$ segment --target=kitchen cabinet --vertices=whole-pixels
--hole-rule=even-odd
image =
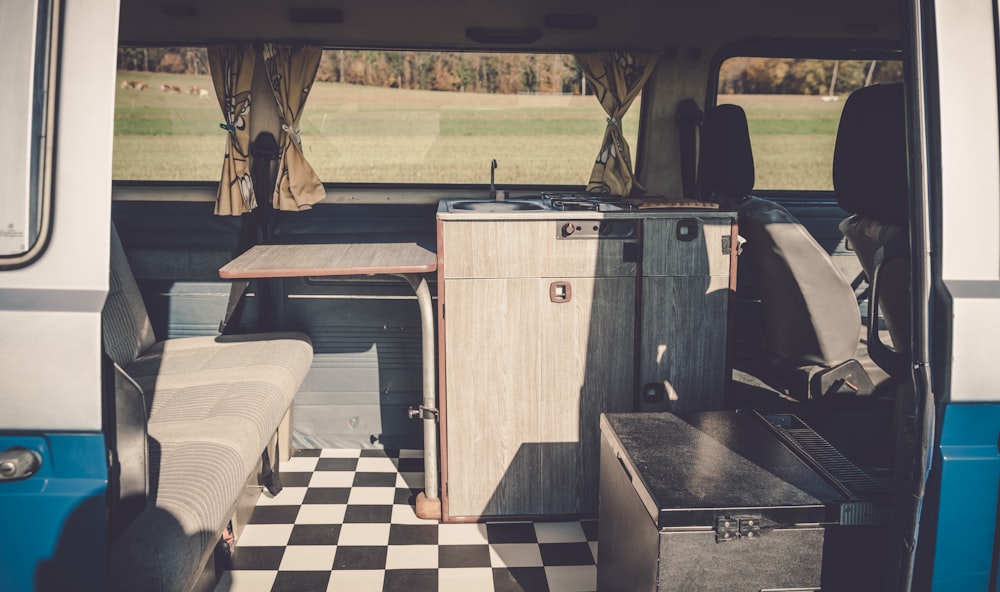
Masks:
[[[640,393],[637,410],[679,412],[723,409],[725,384],[727,380],[728,318],[734,243],[734,221],[729,217],[694,216],[687,214],[644,219],[641,315],[642,321],[641,343],[638,356]],[[689,235],[684,233],[685,225],[689,225]]]
[[[450,215],[439,210],[439,335],[442,423],[442,460],[445,520],[473,520],[487,517],[591,514],[597,511],[600,413],[635,411],[641,383],[668,382],[676,396],[650,406],[696,405],[698,382],[712,374],[724,375],[726,307],[701,310],[716,285],[728,301],[728,255],[699,263],[695,268],[678,269],[671,257],[644,243],[643,228],[648,225],[653,237],[677,232],[675,219],[659,225],[640,213],[614,215],[574,212]],[[707,345],[683,333],[696,321],[724,341]],[[700,368],[684,367],[692,343],[703,353],[691,358]],[[657,273],[647,286],[642,270],[647,258]],[[712,383],[707,401],[721,401],[721,385]],[[694,252],[706,246],[705,237],[684,247]],[[726,230],[731,227],[731,217],[714,213]],[[699,233],[705,221],[694,220]],[[722,279],[710,279],[716,269]]]

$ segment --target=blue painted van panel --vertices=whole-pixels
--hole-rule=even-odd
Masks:
[[[19,446],[34,450],[42,456],[42,466],[37,474],[23,481],[0,484],[0,591],[101,590],[107,589],[106,490],[107,480],[105,440],[102,434],[9,435],[0,435],[0,451]]]
[[[965,590],[989,590],[997,558],[998,501],[1000,496],[1000,404],[952,404],[945,409],[937,460],[939,464],[940,486],[936,525],[936,542],[933,571],[933,590],[938,591]]]

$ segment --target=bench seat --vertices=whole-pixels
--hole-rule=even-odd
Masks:
[[[144,505],[112,542],[111,573],[113,589],[185,592],[197,584],[201,570],[229,521],[248,481],[256,473],[261,456],[288,410],[313,360],[310,339],[301,333],[273,333],[183,338],[156,342],[144,305],[117,234],[112,231],[111,284],[103,318],[105,350],[123,374],[133,381],[145,411],[147,485]]]

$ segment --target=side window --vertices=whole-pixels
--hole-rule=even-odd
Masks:
[[[227,133],[219,127],[223,119],[209,71],[207,50],[203,47],[131,47],[119,49],[116,99],[112,178],[117,180],[219,181]]]
[[[22,266],[30,261],[43,245],[47,233],[49,202],[48,164],[51,147],[47,140],[49,136],[50,84],[50,56],[55,54],[50,44],[54,37],[51,33],[53,18],[49,2],[45,0],[0,0],[0,72],[4,73],[5,89],[0,95],[0,118],[4,131],[0,141],[0,167],[3,171],[5,193],[0,199],[0,269]]]
[[[305,157],[324,183],[431,184],[487,184],[490,160],[497,159],[496,182],[508,185],[586,185],[607,124],[607,116],[571,54],[540,54],[326,49],[299,125]],[[186,47],[160,48],[124,47],[119,49],[113,175],[114,180],[162,180],[218,181],[225,147],[225,131],[219,128],[222,117],[209,71],[206,49]],[[635,162],[641,97],[634,102],[621,123]]]
[[[866,85],[902,81],[902,63],[897,60],[832,60],[761,57],[733,57],[723,61],[719,73],[716,104],[738,104],[746,111],[755,160],[756,190],[832,191],[832,162],[837,129],[844,102],[851,92]]]

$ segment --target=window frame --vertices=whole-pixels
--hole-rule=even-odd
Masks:
[[[0,255],[0,272],[20,269],[31,265],[41,257],[49,245],[52,233],[54,200],[53,191],[56,111],[60,65],[59,54],[61,31],[61,3],[57,0],[38,0],[34,50],[33,54],[35,65],[30,93],[31,101],[31,126],[29,150],[31,154],[27,195],[14,197],[26,199],[32,222],[37,221],[37,228],[25,228],[26,233],[35,232],[34,239],[22,253]]]

